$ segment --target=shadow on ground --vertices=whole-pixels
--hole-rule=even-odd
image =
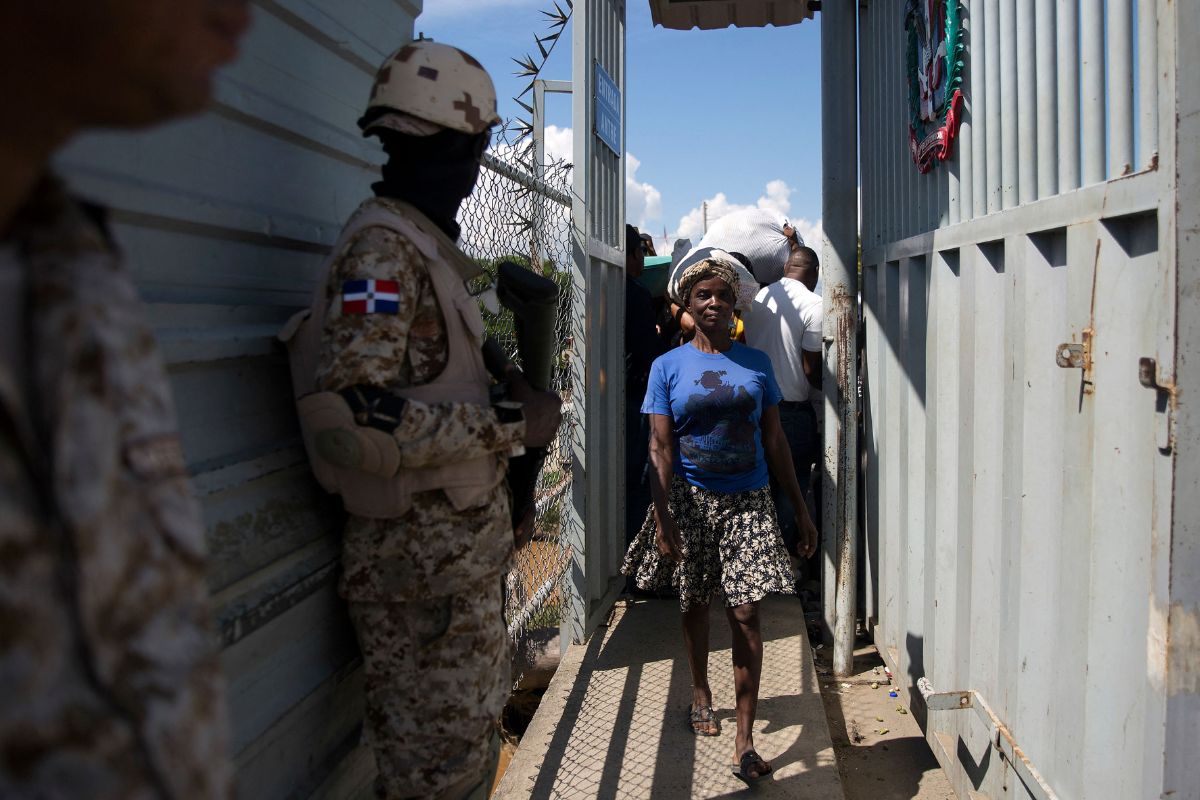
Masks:
[[[903,705],[902,699],[889,697],[890,686],[882,661],[873,645],[861,640],[854,656],[854,675],[845,679],[833,678],[828,647],[817,652],[816,663],[830,731],[847,800],[953,800],[956,796],[926,741],[917,720]]]
[[[684,655],[676,600],[648,600],[619,605],[609,626],[596,632],[587,645],[568,653],[495,796],[499,797],[646,798],[798,797],[838,800],[843,796],[798,601],[793,598],[769,598],[763,603],[764,669],[755,735],[757,748],[775,767],[774,775],[749,789],[732,774],[734,720],[730,638],[725,616],[716,609],[712,616],[710,675],[715,707],[724,732],[719,737],[695,737],[685,719],[690,695],[690,679]]]

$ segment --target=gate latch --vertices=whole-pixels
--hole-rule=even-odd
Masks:
[[[1156,359],[1148,357],[1143,357],[1139,359],[1139,381],[1142,386],[1170,394],[1174,394],[1174,386],[1168,383],[1163,383],[1159,380]]]
[[[1086,346],[1081,343],[1064,343],[1057,346],[1056,351],[1056,362],[1059,367],[1064,368],[1084,368],[1086,364]]]

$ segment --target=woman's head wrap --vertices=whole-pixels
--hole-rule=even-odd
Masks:
[[[682,306],[686,307],[691,290],[695,283],[708,277],[718,277],[727,282],[734,292],[736,310],[744,311],[749,307],[758,289],[758,285],[749,270],[727,252],[713,248],[695,248],[673,268],[668,287],[672,300]]]
[[[719,278],[729,285],[735,297],[738,296],[740,280],[738,273],[734,265],[721,259],[710,256],[686,268],[679,278],[679,289],[682,299],[682,303],[686,307],[690,300],[691,291],[696,283],[711,278]]]

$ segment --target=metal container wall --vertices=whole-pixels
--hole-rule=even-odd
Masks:
[[[218,78],[216,107],[202,116],[143,134],[89,135],[69,148],[58,164],[76,191],[112,207],[114,235],[125,250],[163,348],[177,400],[184,448],[209,531],[211,589],[223,647],[240,797],[259,799],[320,794],[327,797],[364,796],[375,767],[368,751],[355,748],[362,712],[362,674],[353,632],[335,590],[341,511],[312,481],[297,433],[286,361],[273,337],[292,311],[308,303],[315,273],[347,216],[368,192],[381,157],[377,146],[361,138],[356,123],[378,65],[385,55],[410,38],[422,0],[364,0],[340,5],[335,13],[306,0],[259,0],[239,61]]]
[[[865,618],[959,796],[1101,798],[1196,797],[1200,790],[1196,763],[1198,586],[1194,517],[1196,426],[1180,387],[1196,383],[1184,360],[1200,343],[1191,319],[1197,273],[1196,245],[1185,246],[1197,202],[1195,124],[1195,90],[1176,92],[1176,74],[1197,79],[1197,50],[1177,30],[1195,32],[1194,11],[1169,2],[966,0],[965,114],[954,159],[920,176],[909,155],[903,2],[871,0],[860,9],[860,67],[864,357]],[[993,710],[998,726],[972,711],[928,711],[916,686],[923,677],[939,692],[971,690]],[[1006,756],[996,741],[1010,738],[1019,749]]]

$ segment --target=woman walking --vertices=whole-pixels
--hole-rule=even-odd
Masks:
[[[753,731],[762,666],[762,643],[758,611],[759,601],[770,592],[792,592],[794,578],[779,530],[769,488],[768,469],[785,488],[796,509],[802,557],[815,551],[816,533],[803,501],[776,408],[781,397],[767,354],[731,341],[730,325],[739,288],[737,267],[718,256],[687,267],[679,281],[677,298],[695,321],[695,338],[654,361],[642,412],[650,414],[651,507],[643,526],[627,552],[622,568],[643,590],[670,583],[679,590],[685,646],[694,688],[687,721],[696,735],[715,736],[721,731],[713,713],[707,667],[709,605],[719,589],[725,594],[726,613],[731,629],[737,729],[734,745],[733,772],[749,782],[768,774],[773,767],[754,750]]]

